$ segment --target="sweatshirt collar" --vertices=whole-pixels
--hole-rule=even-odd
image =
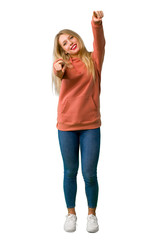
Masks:
[[[76,60],[80,61],[80,58],[76,57],[73,57],[72,59],[71,55],[69,60],[72,64],[76,71],[80,74],[81,74],[81,73],[77,67],[76,66],[75,62]]]

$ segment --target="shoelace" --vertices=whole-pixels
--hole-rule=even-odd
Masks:
[[[68,223],[74,220],[75,218],[75,216],[73,215],[66,215],[66,219]]]
[[[93,223],[97,223],[97,219],[96,216],[95,216],[91,214],[90,216],[89,214],[88,220]]]

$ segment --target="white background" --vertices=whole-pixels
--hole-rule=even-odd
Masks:
[[[160,239],[160,115],[160,32],[159,24],[160,20],[158,0],[146,1],[141,0],[77,1],[55,1],[51,0],[39,1],[34,0],[20,1],[4,0],[0,4],[0,111],[0,240],[51,239],[80,239],[84,237],[88,239],[129,240],[134,239]],[[86,230],[87,204],[80,166],[78,177],[77,210],[78,222],[77,232],[71,234],[64,232],[63,226],[67,210],[65,204],[63,192],[63,166],[59,146],[56,126],[57,108],[58,97],[52,92],[51,79],[53,43],[55,35],[62,29],[67,28],[74,30],[81,36],[88,50],[93,51],[93,39],[91,27],[91,18],[93,10],[104,10],[103,24],[106,41],[106,51],[102,74],[101,93],[101,114],[102,118],[101,135],[101,149],[98,170],[98,175],[100,191],[97,212],[100,228],[99,232],[95,234],[89,234]]]

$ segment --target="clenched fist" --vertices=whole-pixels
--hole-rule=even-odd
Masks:
[[[63,60],[59,60],[54,64],[54,68],[56,72],[55,75],[60,78],[62,78],[64,74],[66,67],[66,65],[64,61]]]
[[[102,19],[104,16],[103,11],[93,11],[93,15],[92,18],[94,22],[98,24],[101,23]]]

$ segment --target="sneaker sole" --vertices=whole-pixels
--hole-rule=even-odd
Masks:
[[[98,228],[93,230],[89,229],[85,229],[90,233],[95,233],[99,231],[99,226]]]
[[[64,228],[64,231],[67,232],[71,233],[76,231],[76,229],[70,230],[68,230]]]

